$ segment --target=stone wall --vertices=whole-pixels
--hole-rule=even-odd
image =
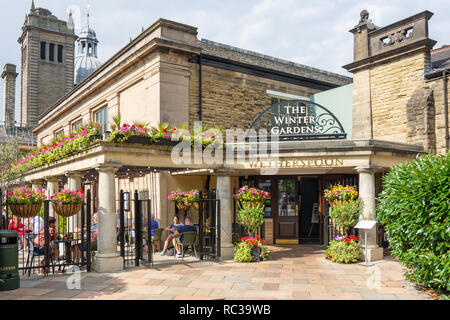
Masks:
[[[202,66],[202,116],[203,124],[208,127],[218,125],[224,129],[235,128],[242,128],[244,131],[248,129],[253,121],[260,113],[271,105],[271,98],[266,91],[271,90],[294,95],[308,97],[312,94],[319,92],[319,90],[255,76],[233,71],[207,66]],[[189,104],[189,127],[193,126],[194,121],[198,121],[199,117],[199,101],[198,94],[199,90],[198,77],[199,64],[194,64],[191,69]]]
[[[433,92],[434,101],[435,117],[435,152],[438,154],[446,154],[445,143],[445,127],[444,104],[444,88],[442,76],[427,82],[427,84]],[[447,85],[447,97],[448,103],[450,106],[450,94],[449,85]],[[448,110],[448,117],[450,120],[450,110]]]
[[[376,139],[400,142],[404,143],[408,143],[407,105],[414,92],[423,85],[424,74],[427,63],[427,58],[425,53],[419,53],[374,66],[370,71],[370,82],[372,113],[373,133],[373,138]]]

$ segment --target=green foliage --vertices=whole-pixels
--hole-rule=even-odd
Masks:
[[[21,184],[20,177],[26,172],[26,168],[18,168],[12,173],[9,168],[21,157],[22,153],[19,147],[18,138],[13,138],[9,143],[0,144],[0,165],[2,168],[0,171],[0,187],[3,193],[13,186]]]
[[[234,261],[239,262],[252,262],[253,259],[251,253],[251,247],[242,243],[238,243],[238,245],[236,245],[234,255]]]
[[[379,222],[383,223],[393,253],[408,270],[406,275],[409,279],[422,285],[442,291],[450,291],[450,162],[450,153],[439,156],[427,155],[417,158],[411,162],[406,162],[392,168],[383,179],[383,190],[378,199],[377,214]]]
[[[264,223],[264,205],[257,206],[253,206],[251,203],[243,202],[239,204],[239,208],[237,218],[238,223],[244,226],[251,235],[255,233],[259,226]]]
[[[329,244],[328,249],[324,252],[327,258],[334,262],[341,263],[352,263],[358,261],[360,254],[359,245],[357,241],[351,240],[347,242],[342,240],[332,240]]]
[[[347,233],[350,227],[355,226],[358,221],[359,216],[362,211],[364,205],[360,198],[356,200],[352,201],[335,201],[335,206],[331,208],[330,212],[330,216],[337,225],[338,227],[342,227]]]
[[[265,244],[265,241],[256,236],[257,237],[250,237],[242,238],[235,244],[234,253],[234,261],[241,262],[252,262],[253,258],[251,254],[252,247],[260,247],[260,260],[267,260],[269,256],[268,250]]]

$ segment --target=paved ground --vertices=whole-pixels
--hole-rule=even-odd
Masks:
[[[270,248],[272,252],[271,259],[260,263],[239,263],[228,261],[219,263],[186,261],[182,264],[179,258],[174,264],[168,265],[157,264],[153,269],[135,268],[123,272],[104,274],[81,272],[81,288],[70,290],[67,286],[67,280],[70,275],[59,275],[22,277],[20,289],[7,292],[0,292],[0,299],[157,299],[298,299],[327,299],[376,300],[387,299],[391,300],[430,299],[424,294],[418,293],[410,283],[404,280],[402,266],[390,257],[369,267],[359,264],[344,265],[333,263],[325,259],[322,248],[318,246],[278,246]]]

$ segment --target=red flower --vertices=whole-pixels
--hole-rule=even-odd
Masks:
[[[352,241],[348,238],[346,237],[342,240],[345,242],[349,242]]]
[[[331,261],[331,255],[332,254],[328,253],[328,257]]]
[[[359,238],[353,235],[351,235],[348,237],[356,242],[360,239]]]
[[[84,192],[82,188],[80,188],[79,191],[81,194],[84,194]]]
[[[264,241],[263,239],[262,242],[265,246],[266,242],[265,239]]]
[[[247,241],[244,243],[247,245],[250,243]]]

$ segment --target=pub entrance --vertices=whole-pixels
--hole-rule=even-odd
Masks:
[[[320,244],[322,236],[321,232],[320,205],[321,184],[319,177],[297,176],[254,176],[247,179],[241,179],[241,186],[246,185],[253,186],[268,192],[271,196],[270,204],[266,205],[265,210],[265,218],[273,221],[273,242],[277,244]]]

